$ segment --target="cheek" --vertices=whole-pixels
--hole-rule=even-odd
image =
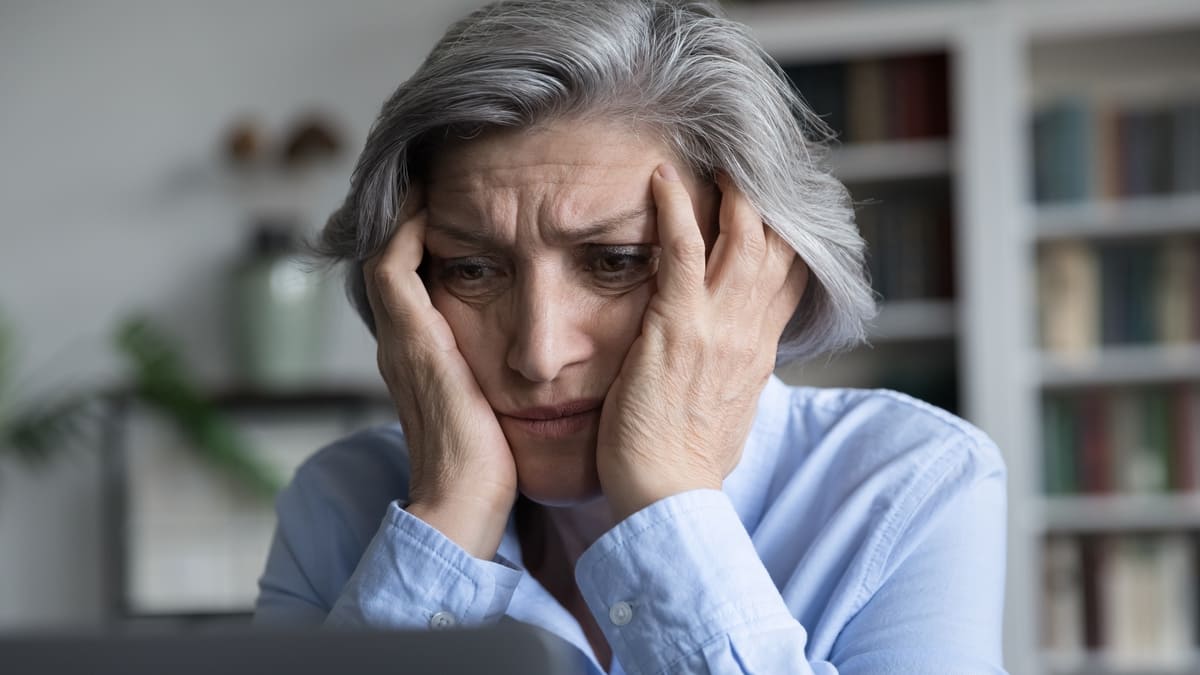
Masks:
[[[588,314],[591,326],[589,331],[597,348],[597,357],[603,367],[611,373],[610,380],[615,377],[631,345],[641,333],[642,323],[645,310],[654,291],[655,287],[653,280],[630,292],[616,297],[592,296]]]
[[[463,302],[449,293],[434,286],[429,289],[431,304],[446,320],[454,336],[459,351],[482,386],[484,380],[490,378],[489,363],[494,370],[496,364],[504,364],[503,354],[499,353],[501,341],[496,338],[495,327],[488,326],[486,314],[478,308]]]

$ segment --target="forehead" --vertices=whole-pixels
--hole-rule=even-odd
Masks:
[[[486,225],[500,226],[543,219],[567,227],[573,222],[611,215],[607,212],[639,206],[652,206],[649,177],[657,165],[672,158],[654,137],[620,125],[591,122],[561,123],[534,129],[494,131],[473,139],[451,143],[435,153],[428,177],[428,199],[432,218],[467,218]]]

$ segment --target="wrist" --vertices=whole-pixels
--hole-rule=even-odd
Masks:
[[[721,483],[698,479],[672,482],[657,482],[653,485],[639,485],[628,483],[621,488],[611,491],[605,490],[615,522],[621,522],[639,511],[661,500],[689,491],[701,489],[721,490]]]
[[[460,499],[424,500],[411,502],[404,509],[437,530],[474,557],[485,560],[493,560],[504,534],[512,504],[507,505],[471,498]]]

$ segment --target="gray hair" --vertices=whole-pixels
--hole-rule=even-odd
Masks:
[[[722,171],[740,188],[765,221],[796,250],[811,272],[805,296],[780,338],[779,363],[852,347],[865,340],[865,323],[875,315],[875,302],[864,270],[864,244],[858,233],[848,192],[823,163],[830,130],[803,102],[774,61],[742,25],[726,18],[713,3],[675,0],[506,0],[488,5],[451,26],[414,75],[387,100],[366,141],[343,205],[331,215],[313,248],[327,262],[347,261],[347,294],[370,329],[375,329],[362,278],[362,262],[379,251],[391,236],[414,177],[419,177],[440,143],[497,128],[528,128],[557,120],[582,117],[621,120],[653,131],[697,175],[710,178]]]

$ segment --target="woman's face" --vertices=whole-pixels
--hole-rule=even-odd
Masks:
[[[564,505],[585,501],[600,495],[595,456],[600,407],[631,345],[639,335],[644,308],[655,289],[657,225],[649,177],[660,163],[673,161],[691,192],[697,220],[711,246],[719,200],[714,186],[700,183],[656,141],[614,124],[560,123],[544,129],[494,132],[440,151],[430,171],[427,188],[429,214],[426,241],[429,257],[429,284],[432,303],[447,319],[461,351],[496,414],[514,455],[522,494],[543,504]]]

